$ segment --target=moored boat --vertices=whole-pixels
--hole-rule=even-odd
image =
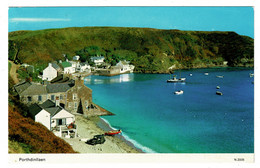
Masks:
[[[122,132],[121,130],[110,130],[112,131],[105,132],[104,135],[114,135],[118,134]]]
[[[167,82],[172,83],[181,82],[185,82],[186,80],[186,78],[181,78],[177,79],[175,74],[172,79],[168,79]]]
[[[224,76],[223,75],[219,76],[221,75],[215,77],[220,78],[224,78]]]
[[[178,90],[180,91],[175,91],[174,94],[179,95],[184,93],[184,91],[182,90]]]
[[[217,86],[216,89],[220,89],[220,86]]]
[[[204,73],[204,75],[209,75],[209,73]]]
[[[219,95],[223,95],[223,93],[219,91],[217,91],[216,94]]]

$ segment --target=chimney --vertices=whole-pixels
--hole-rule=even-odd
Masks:
[[[85,80],[81,79],[80,75],[79,77],[76,77],[75,80],[75,84],[76,86],[80,86],[81,84],[81,86],[84,85],[84,81]]]
[[[58,96],[56,96],[55,104],[56,108],[58,106],[60,106],[60,101]]]
[[[51,67],[52,65],[52,63],[49,63],[48,66]]]

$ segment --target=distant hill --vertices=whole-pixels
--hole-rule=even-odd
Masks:
[[[215,32],[192,31],[166,30],[143,28],[102,27],[71,27],[73,28],[54,29],[50,29],[34,31],[18,31],[9,33],[9,59],[17,63],[25,63],[46,66],[48,62],[61,59],[64,60],[64,53],[70,58],[75,55],[81,55],[86,61],[90,55],[104,55],[107,62],[111,63],[114,60],[124,59],[129,60],[136,66],[136,71],[141,72],[147,72],[160,73],[167,72],[170,66],[174,69],[183,68],[194,68],[220,66],[223,65],[223,61],[228,61],[228,66],[253,66],[254,62],[254,40],[250,37],[238,35],[236,32]]]

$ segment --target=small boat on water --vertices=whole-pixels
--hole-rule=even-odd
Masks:
[[[223,93],[219,91],[217,91],[216,94],[219,95],[223,95]]]
[[[250,77],[254,77],[254,74],[252,73],[249,74]]]
[[[218,78],[224,78],[223,74],[222,76],[215,76]]]
[[[178,90],[180,91],[175,91],[174,94],[179,95],[184,93],[184,91],[182,90]]]
[[[177,79],[175,74],[172,79],[168,79],[167,82],[170,83],[183,82],[187,81],[186,80],[186,78],[181,78]]]
[[[220,89],[220,86],[217,86],[216,89]]]
[[[209,75],[209,73],[204,73],[204,75]]]
[[[192,74],[188,74],[191,76],[192,76]]]
[[[123,131],[119,130],[110,130],[112,131],[105,132],[104,135],[114,135],[119,134]]]

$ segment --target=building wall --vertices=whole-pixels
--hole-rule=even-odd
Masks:
[[[85,81],[76,79],[75,81],[75,85],[70,89],[67,92],[67,103],[65,109],[74,113],[79,113],[78,108],[79,110],[79,106],[81,103],[82,107],[83,113],[87,115],[88,110],[88,106],[92,104],[92,90],[86,86],[85,87],[84,82]]]
[[[53,101],[54,103],[57,99],[61,102],[60,103],[66,104],[66,92],[59,92],[57,93],[48,93],[47,98],[48,99]]]
[[[25,95],[20,98],[21,101],[26,104],[38,103],[42,103],[46,101],[48,99],[48,95],[46,94],[42,94],[44,95]],[[41,100],[40,101],[39,96],[41,96]],[[31,99],[31,101],[29,101],[29,96]]]
[[[58,74],[57,70],[50,65],[48,67],[43,70],[43,78],[41,79],[45,80],[50,81],[55,78],[56,78]]]
[[[56,126],[57,126],[58,122],[57,124],[57,119],[66,119],[66,125],[67,125],[75,121],[75,116],[70,113],[67,111],[63,109],[61,111],[54,116],[53,116],[51,120],[52,122],[51,121],[51,126],[52,128]]]
[[[35,121],[40,123],[42,124],[50,130],[50,125],[51,127],[50,120],[50,113],[46,112],[48,111],[43,110],[39,112],[35,117]]]
[[[70,74],[75,72],[75,68],[73,67],[67,67],[65,68],[64,69],[64,74]]]

